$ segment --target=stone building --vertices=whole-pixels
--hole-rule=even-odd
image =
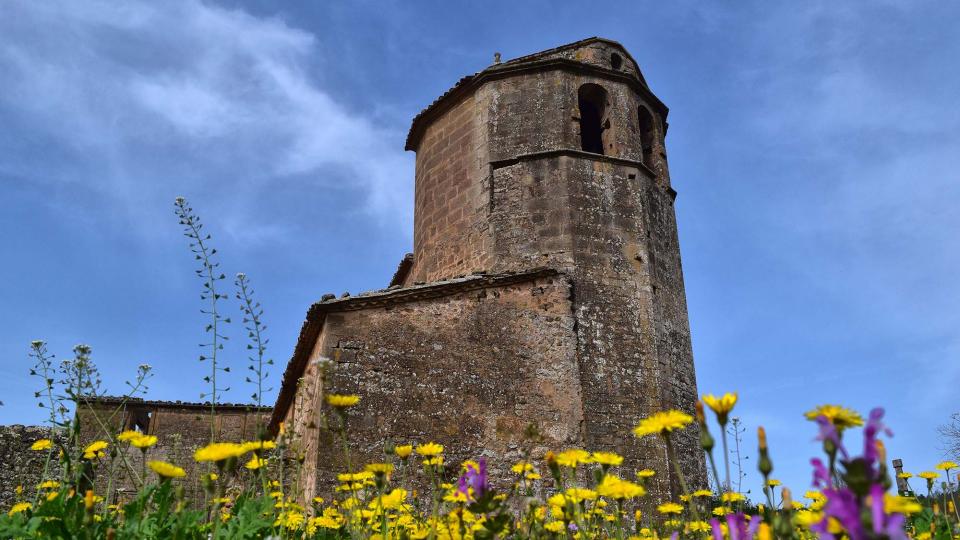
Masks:
[[[211,405],[207,403],[172,401],[157,401],[109,396],[100,396],[79,407],[76,415],[81,427],[80,440],[85,444],[125,430],[135,430],[158,437],[158,444],[149,450],[146,461],[161,460],[173,463],[185,469],[188,474],[181,483],[191,499],[202,500],[201,472],[206,472],[206,464],[196,464],[193,458],[195,450],[208,444],[212,438],[217,441],[248,441],[257,439],[258,431],[266,427],[272,408],[246,404],[218,403],[215,407],[213,435],[211,425]],[[122,497],[124,493],[133,493],[136,483],[130,479],[128,469],[138,475],[142,468],[143,454],[135,448],[122,444],[117,448],[125,453],[123,460],[116,459],[117,479],[114,484],[115,491]],[[108,475],[107,467],[102,465],[97,474],[98,482],[104,484]],[[101,484],[100,493],[107,487]]]
[[[181,466],[189,473],[181,483],[189,498],[199,502],[202,498],[199,471],[206,471],[205,466],[197,464],[193,458],[193,452],[211,441],[211,405],[207,403],[172,401],[153,401],[115,396],[90,397],[75,411],[80,427],[80,446],[102,439],[106,440],[125,430],[135,430],[158,437],[158,442],[146,456],[147,460],[164,460]],[[23,486],[28,499],[43,478],[47,452],[31,452],[29,447],[35,440],[64,436],[62,430],[54,431],[47,427],[13,425],[0,427],[0,462],[6,465],[0,472],[0,509],[8,508],[14,502],[16,486]],[[219,441],[249,441],[258,439],[258,431],[266,429],[272,408],[246,404],[221,403],[215,406],[215,425],[213,439]],[[129,471],[136,475],[142,474],[144,455],[137,449],[121,443],[117,448],[125,454],[114,461],[116,477],[110,487],[112,495],[122,499],[135,490],[136,482],[130,476]],[[104,460],[96,472],[97,493],[106,493],[110,465]],[[60,470],[59,460],[52,459],[45,478],[58,478]]]
[[[462,459],[486,456],[497,477],[528,448],[538,458],[548,449],[575,447],[622,452],[627,466],[657,469],[657,496],[677,496],[661,444],[656,438],[635,439],[630,431],[640,418],[660,410],[675,408],[691,412],[697,393],[671,183],[664,144],[667,107],[651,92],[636,62],[618,42],[591,38],[490,66],[461,80],[414,118],[405,146],[416,153],[414,243],[387,289],[335,299],[331,294],[310,307],[271,418],[272,430],[283,421],[302,446],[304,496],[325,488],[346,466],[326,422],[324,392],[358,393],[363,399],[349,414],[352,449],[360,461],[379,460],[386,440],[398,443],[434,440],[447,446],[452,468]],[[696,430],[687,429],[677,440],[684,467],[695,485],[707,482]],[[543,439],[527,442],[524,434],[529,423],[536,423]]]

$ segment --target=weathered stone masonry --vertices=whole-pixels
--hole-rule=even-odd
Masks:
[[[358,459],[377,458],[387,438],[398,442],[436,440],[452,449],[451,461],[485,454],[502,468],[519,454],[520,435],[527,422],[539,423],[547,438],[536,452],[573,446],[614,450],[625,454],[629,466],[657,468],[660,496],[676,495],[661,444],[655,439],[635,441],[629,431],[640,418],[658,410],[676,408],[692,412],[696,386],[671,186],[664,144],[667,108],[649,89],[634,59],[616,42],[592,38],[489,67],[463,79],[415,118],[405,147],[416,152],[414,252],[402,261],[389,289],[346,299],[327,299],[311,307],[272,416],[274,430],[284,419],[305,445],[306,495],[327,484],[344,466],[324,425],[322,394],[326,390],[361,393],[363,400],[349,418]],[[703,459],[692,428],[677,441],[688,475],[696,483],[706,483]],[[335,365],[322,376],[318,367],[320,358],[332,358]]]

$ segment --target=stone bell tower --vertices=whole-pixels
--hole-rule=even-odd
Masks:
[[[490,66],[461,80],[414,119],[405,147],[416,152],[414,253],[396,277],[393,285],[412,286],[479,272],[504,273],[549,266],[569,276],[582,407],[583,444],[590,449],[616,449],[635,463],[665,471],[663,447],[655,438],[634,441],[630,430],[640,418],[656,411],[674,408],[692,413],[697,393],[674,206],[665,148],[667,107],[652,93],[633,58],[620,44],[597,37]],[[706,474],[694,427],[679,435],[678,450],[694,484],[705,484]]]

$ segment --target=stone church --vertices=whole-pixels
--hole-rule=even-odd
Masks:
[[[413,119],[405,149],[416,152],[414,244],[386,289],[338,298],[329,295],[310,307],[272,413],[271,428],[276,432],[281,422],[303,447],[305,496],[329,483],[347,468],[334,435],[324,427],[324,393],[357,393],[363,400],[348,412],[352,449],[359,462],[381,460],[384,444],[435,441],[446,445],[451,468],[466,458],[488,457],[494,476],[501,475],[528,449],[538,459],[547,451],[576,447],[617,451],[626,457],[625,467],[657,469],[655,492],[676,497],[661,443],[655,438],[635,439],[630,431],[641,417],[670,407],[691,412],[697,393],[674,206],[664,141],[668,109],[650,89],[635,60],[618,42],[592,38],[504,62],[498,60],[478,73],[464,77]],[[677,439],[685,470],[697,485],[706,483],[696,429],[687,429]],[[541,436],[528,438],[531,423]]]
[[[451,475],[462,460],[487,457],[494,480],[507,477],[509,467],[527,452],[533,460],[570,447],[615,451],[625,456],[624,476],[632,469],[653,468],[658,473],[648,485],[655,498],[676,500],[680,490],[670,473],[662,443],[655,438],[635,439],[630,432],[641,417],[670,407],[690,412],[697,395],[674,206],[664,142],[668,108],[651,92],[636,62],[618,42],[591,38],[490,66],[462,79],[414,118],[405,146],[416,153],[414,244],[386,289],[337,298],[329,294],[309,309],[274,408],[218,404],[215,431],[217,440],[251,440],[267,417],[273,434],[283,422],[304,462],[299,483],[305,500],[330,487],[338,473],[347,471],[341,448],[327,422],[323,393],[356,393],[363,399],[347,413],[354,464],[382,460],[385,445],[435,441],[445,445]],[[79,415],[98,413],[113,419],[112,429],[136,429],[162,437],[153,455],[189,467],[192,449],[207,442],[209,404],[100,398]],[[40,477],[43,462],[27,450],[34,439],[50,434],[42,427],[0,426],[0,455],[11,465],[0,477],[0,502],[10,503],[17,482]],[[696,426],[679,433],[675,444],[692,485],[707,484]]]

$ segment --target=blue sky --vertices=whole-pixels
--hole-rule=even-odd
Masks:
[[[0,423],[38,423],[44,417],[33,401],[27,354],[29,340],[43,338],[62,359],[77,342],[90,343],[109,389],[119,390],[141,362],[153,365],[152,398],[195,400],[205,388],[197,356],[203,325],[194,266],[172,212],[174,197],[185,195],[207,222],[226,273],[247,272],[266,308],[276,382],[291,352],[307,307],[324,293],[382,288],[411,244],[413,155],[401,149],[411,117],[462,76],[488,66],[497,50],[507,59],[593,35],[619,40],[633,53],[655,93],[672,109],[667,143],[677,208],[698,380],[701,392],[739,391],[749,449],[758,423],[768,427],[777,476],[801,491],[808,485],[814,430],[799,415],[818,403],[839,402],[865,412],[881,404],[895,433],[889,451],[916,471],[942,458],[935,427],[960,408],[960,342],[958,338],[960,157],[959,3],[918,1],[836,2],[611,2],[599,4],[548,2],[203,2],[192,0],[61,3],[5,0],[0,8],[0,214],[0,303],[4,313],[0,333]],[[237,374],[229,400],[241,401],[250,393]],[[235,344],[226,350],[230,363],[243,368],[243,350]],[[751,465],[748,486],[757,485]]]

